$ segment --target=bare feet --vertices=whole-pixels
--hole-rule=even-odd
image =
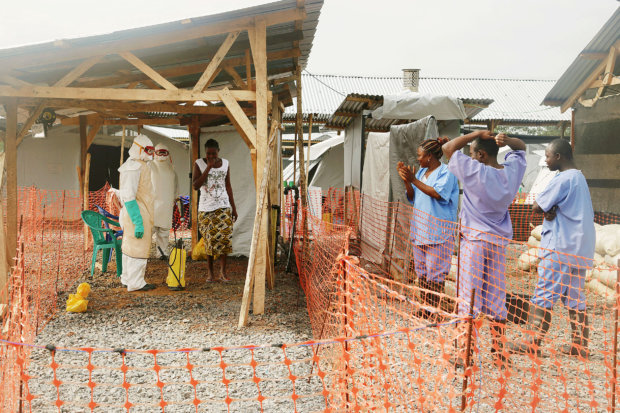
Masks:
[[[226,283],[230,282],[230,279],[226,278],[226,276],[222,273],[220,273],[218,278],[217,281],[220,281]]]
[[[213,282],[213,276],[211,272],[209,271],[207,274],[206,278],[206,282],[208,283]]]

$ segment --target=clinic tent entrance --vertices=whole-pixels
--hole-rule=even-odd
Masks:
[[[0,265],[0,288],[6,283],[9,264],[17,245],[18,219],[17,190],[17,148],[32,132],[33,125],[51,113],[64,125],[77,125],[80,136],[80,165],[78,171],[80,190],[87,194],[89,159],[87,153],[99,129],[107,125],[135,126],[154,125],[185,125],[191,133],[191,165],[197,157],[200,127],[232,123],[250,149],[258,202],[260,191],[278,193],[280,168],[265,168],[269,147],[277,158],[278,123],[285,104],[290,104],[290,90],[284,80],[276,88],[272,79],[279,78],[292,82],[306,63],[322,1],[289,0],[212,16],[194,18],[145,28],[127,30],[110,34],[22,47],[0,51],[0,100],[6,120],[5,145],[7,178],[6,237],[2,237],[9,255]],[[263,313],[265,284],[273,287],[273,271],[268,243],[269,213],[263,213],[260,223],[254,227],[255,261],[246,286],[242,324],[246,318],[252,291],[254,315]],[[192,239],[196,242],[196,204],[194,200]],[[260,206],[267,212],[267,202]],[[280,164],[277,159],[271,165]]]

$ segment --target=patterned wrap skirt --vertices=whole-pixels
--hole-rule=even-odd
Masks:
[[[231,238],[233,230],[233,223],[232,219],[231,208],[219,208],[219,209],[207,212],[199,212],[198,219],[198,223],[199,229],[204,239],[206,254],[216,259],[223,255],[232,253],[232,249]]]

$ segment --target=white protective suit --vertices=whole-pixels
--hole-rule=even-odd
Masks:
[[[165,156],[159,156],[155,153],[154,161],[150,163],[152,184],[154,189],[154,226],[153,231],[156,237],[157,255],[161,255],[159,248],[166,254],[168,253],[169,239],[170,230],[172,227],[173,209],[175,200],[178,195],[178,178],[169,155]],[[167,146],[160,143],[155,148],[155,152],[161,149],[168,150]]]
[[[141,290],[146,284],[144,278],[148,256],[150,251],[153,222],[153,190],[151,179],[150,169],[146,162],[152,160],[152,156],[145,153],[142,148],[153,145],[149,138],[143,135],[137,135],[129,151],[129,159],[118,169],[120,173],[119,186],[120,197],[123,205],[119,217],[120,224],[123,230],[122,251],[122,260],[123,270],[121,276],[121,283],[126,286],[128,291]],[[143,222],[144,230],[144,236],[139,239],[135,237],[135,227],[124,204],[133,200],[137,201]]]

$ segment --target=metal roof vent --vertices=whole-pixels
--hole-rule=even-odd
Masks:
[[[403,87],[412,91],[413,92],[418,92],[419,81],[419,77],[420,69],[403,69]]]

